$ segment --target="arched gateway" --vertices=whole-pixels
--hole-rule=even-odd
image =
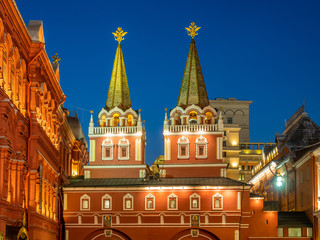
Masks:
[[[132,240],[127,235],[120,231],[113,229],[100,229],[91,233],[84,238],[84,240],[105,240],[107,236],[108,237],[110,237],[106,239],[112,238],[110,239],[114,240]]]
[[[220,240],[220,239],[210,232],[207,231],[202,229],[186,229],[176,234],[171,240],[196,240],[194,239],[201,240]]]

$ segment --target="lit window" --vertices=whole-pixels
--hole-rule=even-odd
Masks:
[[[154,210],[155,208],[155,199],[154,194],[153,196],[150,192],[145,198],[145,209],[148,210]]]
[[[102,146],[102,160],[112,160],[113,158],[113,145],[114,147],[112,140],[108,138],[107,139],[103,141]]]
[[[160,177],[166,177],[166,169],[160,169]]]
[[[139,170],[139,177],[141,178],[145,178],[145,173],[147,172],[143,169],[141,170]]]
[[[128,140],[124,138],[123,137],[120,141],[119,139],[118,148],[119,148],[118,157],[119,160],[129,160],[129,149],[130,143],[129,145],[129,140]]]
[[[181,159],[188,159],[189,157],[189,142],[188,138],[187,138],[183,136],[184,137],[179,138],[178,141],[178,158]]]
[[[168,210],[177,210],[178,208],[178,197],[174,194],[173,193],[169,195],[168,198]]]
[[[124,207],[123,205],[124,210],[133,210],[133,199],[132,195],[128,194],[127,194],[123,197]]]
[[[213,116],[211,112],[206,112],[205,116],[206,114],[206,124],[212,124],[212,116]]]
[[[113,127],[115,127],[119,126],[119,114],[114,114],[113,117]]]
[[[90,210],[90,198],[89,196],[85,194],[86,195],[83,195],[80,199],[80,209],[83,210]]]
[[[221,194],[217,193],[213,196],[213,210],[218,210],[216,209],[221,210],[223,207],[223,196]]]
[[[196,124],[197,122],[197,112],[193,111],[192,110],[189,114],[189,123],[192,124]]]
[[[102,197],[102,209],[105,210],[111,210],[111,200],[112,200],[110,195],[106,194]]]
[[[202,136],[201,136],[196,139],[196,158],[207,158],[207,145],[208,143],[206,138]]]
[[[130,113],[128,116],[127,125],[128,126],[133,126],[133,117]]]
[[[195,193],[191,195],[190,198],[190,209],[193,210],[199,210],[200,208],[200,196],[197,194]]]

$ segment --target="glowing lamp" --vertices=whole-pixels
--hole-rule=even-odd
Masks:
[[[283,183],[283,180],[282,176],[277,176],[277,186],[280,187],[281,187]]]
[[[235,162],[233,162],[232,165],[234,168],[237,167],[237,163]]]
[[[237,142],[236,141],[232,141],[232,146],[236,146],[237,144]]]

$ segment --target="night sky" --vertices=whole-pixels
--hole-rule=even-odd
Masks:
[[[313,120],[320,126],[320,98],[319,94],[320,66],[320,1],[238,1],[140,1],[69,1],[17,0],[17,5],[26,24],[31,20],[43,20],[47,54],[51,56],[57,52],[62,59],[60,63],[60,79],[62,88],[67,97],[65,105],[72,113],[76,110],[81,121],[86,135],[90,117],[90,110],[94,110],[94,119],[97,127],[97,114],[105,105],[117,44],[112,34],[119,27],[128,32],[122,45],[133,109],[141,109],[142,119],[146,120],[147,142],[146,162],[151,164],[159,154],[163,154],[162,128],[165,108],[171,109],[176,106],[191,38],[185,29],[194,21],[201,29],[195,39],[209,98],[213,99],[219,97],[253,101],[250,107],[250,142],[273,142],[275,133],[284,131],[284,123],[305,101],[306,111]]]

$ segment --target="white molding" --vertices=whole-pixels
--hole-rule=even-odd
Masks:
[[[226,167],[227,165],[227,163],[214,163],[210,164],[158,164],[161,165],[161,168],[166,168],[177,167],[181,168],[179,167]]]
[[[208,157],[207,155],[208,155],[207,147],[208,143],[207,139],[201,135],[201,136],[197,138],[195,143],[196,145],[196,159],[204,159]],[[204,155],[198,155],[199,153],[199,146],[204,146]],[[200,142],[200,140],[204,140],[204,142]]]
[[[189,145],[190,143],[188,138],[184,136],[183,136],[179,138],[177,143],[178,145],[178,154],[177,158],[180,159],[189,159],[190,157],[190,152]],[[186,148],[186,156],[181,156],[180,149],[183,146],[187,147]],[[186,142],[181,142],[181,141],[185,141]]]
[[[108,138],[106,139],[102,142],[101,148],[102,146],[102,160],[113,160],[113,151],[114,145],[112,140]],[[111,152],[110,150],[110,157],[104,157],[105,153],[104,155],[105,148],[110,148]],[[108,142],[110,143],[105,143]]]
[[[82,167],[85,169],[93,169],[98,168],[96,169],[107,168],[111,168],[109,169],[117,168],[115,169],[124,168],[141,168],[145,169],[146,165],[144,164],[136,164],[134,165],[108,165],[110,166],[104,165],[95,165],[89,166],[91,165],[85,166]]]
[[[125,139],[123,136],[123,138],[119,140],[118,145],[118,159],[121,160],[129,160],[130,156],[130,144],[128,139]],[[127,155],[126,157],[120,157],[121,155],[121,149],[122,147],[126,147]],[[122,142],[127,142],[125,143],[120,143]]]

